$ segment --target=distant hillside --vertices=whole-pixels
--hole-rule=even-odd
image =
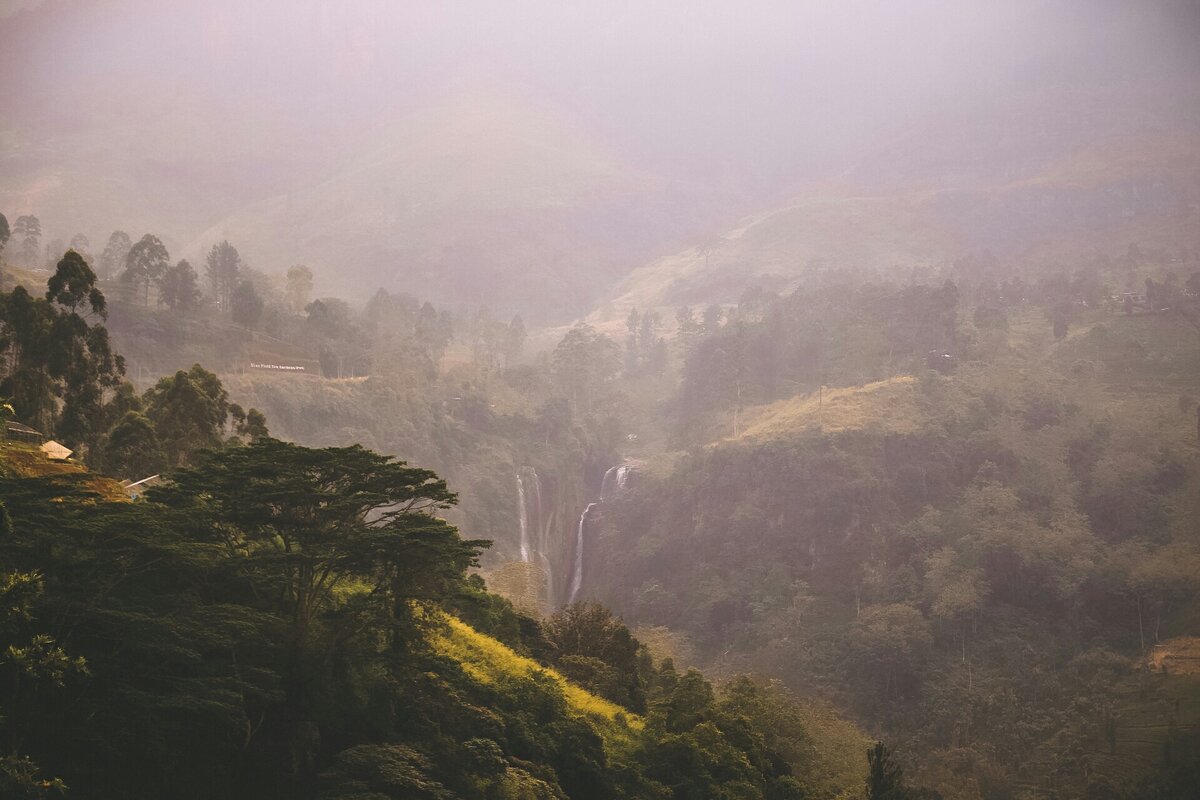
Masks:
[[[679,305],[733,304],[748,287],[759,286],[779,292],[794,286],[801,278],[844,267],[883,273],[949,264],[957,258],[989,252],[1002,259],[1040,267],[1060,266],[1093,254],[1122,252],[1132,243],[1176,253],[1200,250],[1200,129],[1182,128],[1087,140],[1066,155],[1014,169],[1015,174],[962,176],[943,163],[928,166],[948,169],[941,181],[928,173],[918,184],[891,188],[881,173],[872,189],[861,171],[846,177],[855,183],[813,185],[782,206],[748,217],[715,239],[642,265],[617,284],[588,317],[591,323],[611,327],[623,322],[631,308],[658,308],[668,320]],[[906,154],[894,151],[891,156],[902,161]]]
[[[666,243],[677,244],[696,228],[696,210],[706,203],[706,193],[668,182],[629,166],[614,153],[564,118],[494,87],[487,92],[469,88],[427,107],[399,114],[369,134],[346,162],[318,182],[250,204],[196,235],[184,252],[198,254],[213,241],[225,239],[238,243],[250,264],[277,271],[295,263],[312,264],[319,283],[360,297],[380,286],[418,291],[438,302],[464,302],[520,311],[528,316],[562,318],[563,310],[583,308],[619,274]]]

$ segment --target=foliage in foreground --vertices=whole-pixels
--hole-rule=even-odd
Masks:
[[[263,438],[241,447],[207,452],[140,503],[109,502],[92,490],[86,472],[0,477],[11,526],[0,540],[0,561],[7,566],[3,639],[0,744],[11,757],[2,770],[9,796],[34,797],[66,788],[79,798],[711,798],[802,798],[824,793],[805,785],[804,770],[813,753],[804,728],[780,716],[787,704],[746,679],[717,694],[699,673],[652,665],[623,626],[596,609],[572,612],[546,632],[466,576],[486,542],[466,541],[436,514],[455,500],[438,476],[357,447],[316,450]],[[592,694],[530,658],[536,651],[561,660],[587,658],[602,687],[633,692],[644,716]],[[465,614],[483,633],[443,613],[445,607]],[[591,656],[567,655],[594,645]],[[512,648],[485,634],[491,629]]]

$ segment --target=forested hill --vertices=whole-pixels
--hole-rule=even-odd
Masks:
[[[1200,796],[1200,24],[1198,0],[1087,0],[608,3],[338,0],[0,0],[0,800],[1198,800]]]
[[[640,625],[666,627],[689,640],[708,669],[778,674],[792,688],[828,697],[893,740],[919,781],[947,798],[1038,797],[1172,798],[1190,796],[1200,767],[1200,684],[1190,663],[1200,606],[1200,270],[1184,282],[1172,267],[1138,267],[1134,257],[1027,284],[1020,275],[963,262],[953,281],[891,284],[828,273],[786,297],[748,291],[737,306],[706,313],[703,322],[681,311],[682,378],[668,415],[680,453],[655,457],[589,520],[593,546],[585,596],[606,602]]]
[[[1199,637],[1197,399],[1200,395],[1200,268],[1192,255],[1132,245],[1050,273],[984,255],[886,280],[869,270],[815,270],[785,295],[752,285],[735,305],[629,313],[621,341],[582,324],[565,332],[549,352],[528,353],[523,324],[380,292],[361,309],[330,297],[304,303],[303,270],[277,285],[239,267],[233,308],[140,271],[139,257],[158,249],[150,236],[125,258],[127,280],[97,281],[85,256],[68,251],[43,290],[23,284],[0,296],[6,359],[0,388],[15,416],[78,451],[57,477],[20,474],[42,456],[12,444],[2,489],[13,531],[0,545],[13,587],[11,694],[1,697],[9,752],[14,780],[62,779],[82,796],[162,796],[177,791],[352,797],[357,793],[444,797],[849,797],[892,780],[900,764],[917,797],[1160,800],[1185,796],[1199,765],[1200,686],[1188,659]],[[316,355],[316,374],[218,374],[188,360],[206,345],[189,332],[208,325],[249,348],[268,324],[294,350]],[[177,363],[135,387],[130,376],[114,338]],[[169,482],[128,503],[95,473],[142,478],[164,470]],[[890,744],[867,767],[865,732]],[[237,264],[232,244],[213,247],[213,265]],[[119,754],[156,765],[129,776]]]
[[[0,444],[0,727],[0,796],[7,798],[268,798],[477,800],[583,798],[835,798],[867,786],[869,739],[851,725],[771,684],[740,676],[716,688],[699,673],[652,655],[617,618],[598,605],[572,605],[543,620],[522,615],[472,573],[489,541],[465,538],[444,519],[458,498],[437,474],[354,445],[313,449],[269,437],[262,414],[230,404],[219,378],[199,365],[161,379],[140,396],[121,379],[125,362],[108,347],[105,300],[87,263],[72,250],[60,263],[42,299],[20,287],[0,297],[0,330],[6,350],[3,412],[67,438],[100,470],[163,469],[163,474],[135,488],[42,451],[38,432],[18,423]],[[878,787],[899,786],[898,768],[880,745],[869,756]]]
[[[832,753],[810,737],[809,716],[780,689],[741,679],[716,692],[700,674],[653,661],[626,628],[600,607],[574,607],[543,624],[521,615],[466,574],[484,543],[464,540],[435,514],[454,498],[436,476],[355,447],[314,451],[266,438],[230,450],[209,453],[140,502],[124,501],[121,487],[78,470],[54,468],[32,447],[8,443],[0,452],[0,495],[3,499],[4,692],[0,693],[6,758],[0,764],[2,796],[108,798],[576,798],[777,797],[829,797],[860,786],[866,739],[856,738],[851,753]],[[567,681],[554,665],[583,681]]]

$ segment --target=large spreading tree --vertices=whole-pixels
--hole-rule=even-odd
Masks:
[[[483,543],[465,540],[436,514],[456,499],[435,474],[356,447],[315,450],[265,438],[240,447],[208,452],[139,503],[107,502],[91,493],[87,474],[31,479],[0,475],[0,488],[19,533],[0,537],[0,561],[17,576],[43,569],[46,589],[27,604],[34,631],[69,640],[71,659],[85,658],[89,674],[72,676],[61,689],[39,691],[27,677],[0,681],[0,743],[8,754],[15,743],[45,771],[96,797],[311,797],[316,772],[338,751],[360,741],[400,736],[415,715],[435,713],[412,703],[428,676],[411,659],[427,648],[424,630],[437,619],[432,610],[459,594]],[[0,630],[0,643],[22,642]]]

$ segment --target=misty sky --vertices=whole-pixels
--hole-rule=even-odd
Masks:
[[[489,294],[516,265],[532,265],[531,286],[556,285],[556,301],[581,309],[612,279],[649,260],[715,236],[745,216],[777,207],[813,185],[841,182],[867,192],[1026,176],[1109,138],[1159,129],[1184,137],[1200,129],[1200,3],[1184,0],[732,2],[396,2],[392,0],[208,0],[47,0],[34,4],[5,0],[0,21],[0,205],[7,214],[39,213],[50,239],[81,232],[101,242],[116,228],[156,232],[174,252],[194,258],[215,241],[233,237],[259,268],[276,271],[303,260],[317,267],[318,284],[353,273],[353,287],[402,286],[434,274],[458,275],[484,262],[495,283],[462,282]],[[460,111],[483,106],[504,130],[473,140]],[[479,225],[478,202],[491,203],[497,215]],[[377,158],[381,170],[364,179],[363,158]]]
[[[9,16],[25,8],[29,8],[37,5],[42,0],[0,0],[0,18]]]
[[[76,2],[44,5],[9,24],[55,11],[53,23],[0,26],[5,109],[19,121],[25,114],[50,113],[57,120],[65,104],[102,94],[121,104],[136,104],[139,97],[176,96],[179,87],[204,99],[262,101],[313,126],[377,118],[467,81],[500,86],[553,104],[641,158],[686,169],[699,164],[765,180],[764,172],[804,170],[928,114],[929,108],[962,103],[1034,82],[1115,80],[1169,63],[1173,81],[1199,63],[1193,34],[1200,32],[1194,3],[1074,2],[816,2],[414,3],[365,0],[345,3],[274,0],[194,3]]]

